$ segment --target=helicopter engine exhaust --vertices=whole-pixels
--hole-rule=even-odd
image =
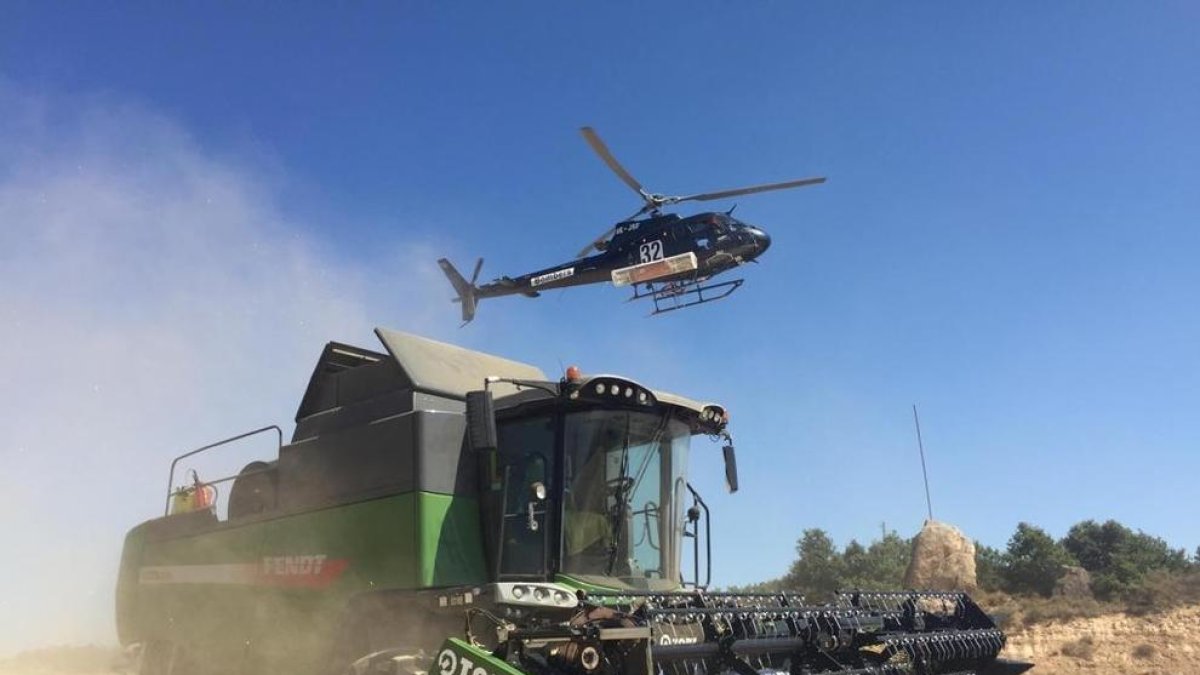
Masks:
[[[458,295],[456,301],[461,303],[462,318],[464,325],[472,321],[474,317],[477,305],[477,287],[475,283],[482,268],[483,258],[478,258],[470,283],[463,277],[448,259],[442,258],[437,261]]]

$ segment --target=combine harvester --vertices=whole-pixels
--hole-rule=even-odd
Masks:
[[[339,675],[343,674],[518,675],[671,675],[1019,673],[1030,666],[996,659],[1006,637],[964,593],[848,592],[821,606],[790,593],[750,595],[710,592],[708,508],[685,477],[690,440],[697,434],[724,441],[725,472],[731,490],[737,487],[735,458],[723,407],[657,391],[622,376],[582,375],[572,367],[561,380],[551,380],[535,367],[401,333],[379,329],[386,354],[331,342],[325,347],[299,407],[292,441],[285,445],[275,426],[186,453],[172,462],[165,516],[135,526],[126,538],[117,588],[117,621],[121,644],[135,647],[141,675]],[[279,434],[278,457],[251,463],[235,476],[175,487],[178,462],[260,432]],[[229,482],[227,515],[220,519],[214,493]],[[682,570],[685,547],[693,564]]]

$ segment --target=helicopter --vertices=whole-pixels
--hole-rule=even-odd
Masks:
[[[574,260],[515,277],[504,276],[483,285],[476,284],[484,259],[478,259],[469,282],[445,257],[437,261],[458,295],[455,301],[461,304],[463,326],[473,320],[480,299],[510,295],[537,297],[547,290],[605,282],[633,288],[631,300],[650,299],[654,305],[652,316],[729,297],[745,279],[712,281],[713,277],[749,262],[756,262],[772,243],[766,231],[732,217],[732,212],[705,212],[684,217],[661,211],[665,207],[688,201],[708,201],[769,191],[797,188],[826,182],[825,176],[680,196],[650,193],[620,164],[594,129],[584,126],[580,131],[588,145],[620,180],[637,193],[643,203],[639,210],[610,228],[577,253]]]

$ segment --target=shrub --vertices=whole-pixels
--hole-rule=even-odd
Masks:
[[[1014,596],[999,592],[982,592],[974,596],[981,608],[993,618],[999,627],[1008,632],[1018,631],[1027,626],[1040,623],[1093,617],[1122,611],[1123,607],[1116,604],[1099,602],[1089,598],[1076,598],[1058,597],[1044,598],[1037,596]]]
[[[1098,616],[1113,611],[1114,607],[1105,605],[1090,598],[1071,598],[1062,596],[1049,598],[1026,598],[1022,604],[1022,618],[1025,624],[1030,624],[1054,621],[1065,621],[1077,618],[1088,618]]]
[[[1176,606],[1200,602],[1200,573],[1194,572],[1176,573],[1160,570],[1156,570],[1145,575],[1139,582],[1124,593],[1123,598],[1130,613],[1142,615],[1167,610]]]
[[[1156,654],[1156,650],[1154,646],[1147,643],[1142,643],[1135,647],[1132,652],[1133,658],[1139,660],[1148,660],[1153,658]]]
[[[1062,655],[1083,660],[1093,660],[1095,648],[1093,637],[1087,636],[1075,641],[1064,644],[1061,650]]]

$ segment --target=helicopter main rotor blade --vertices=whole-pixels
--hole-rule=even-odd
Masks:
[[[599,245],[603,244],[616,230],[618,226],[614,226],[603,233],[576,254],[575,258],[584,258],[594,249],[598,249]]]
[[[622,181],[637,193],[648,204],[653,205],[653,201],[639,182],[619,163],[599,136],[590,126],[585,126],[580,130],[586,141],[593,150]]]
[[[697,201],[707,201],[741,195],[777,190],[788,189],[824,183],[827,179],[824,177],[809,178],[778,183],[764,184],[749,187],[670,198],[670,202]]]
[[[587,246],[576,254],[576,258],[582,258],[587,256],[591,250],[601,250],[600,246],[603,244],[624,224],[631,221],[646,212],[651,210],[652,206],[645,206],[627,218],[619,222],[607,230],[603,233]]]

